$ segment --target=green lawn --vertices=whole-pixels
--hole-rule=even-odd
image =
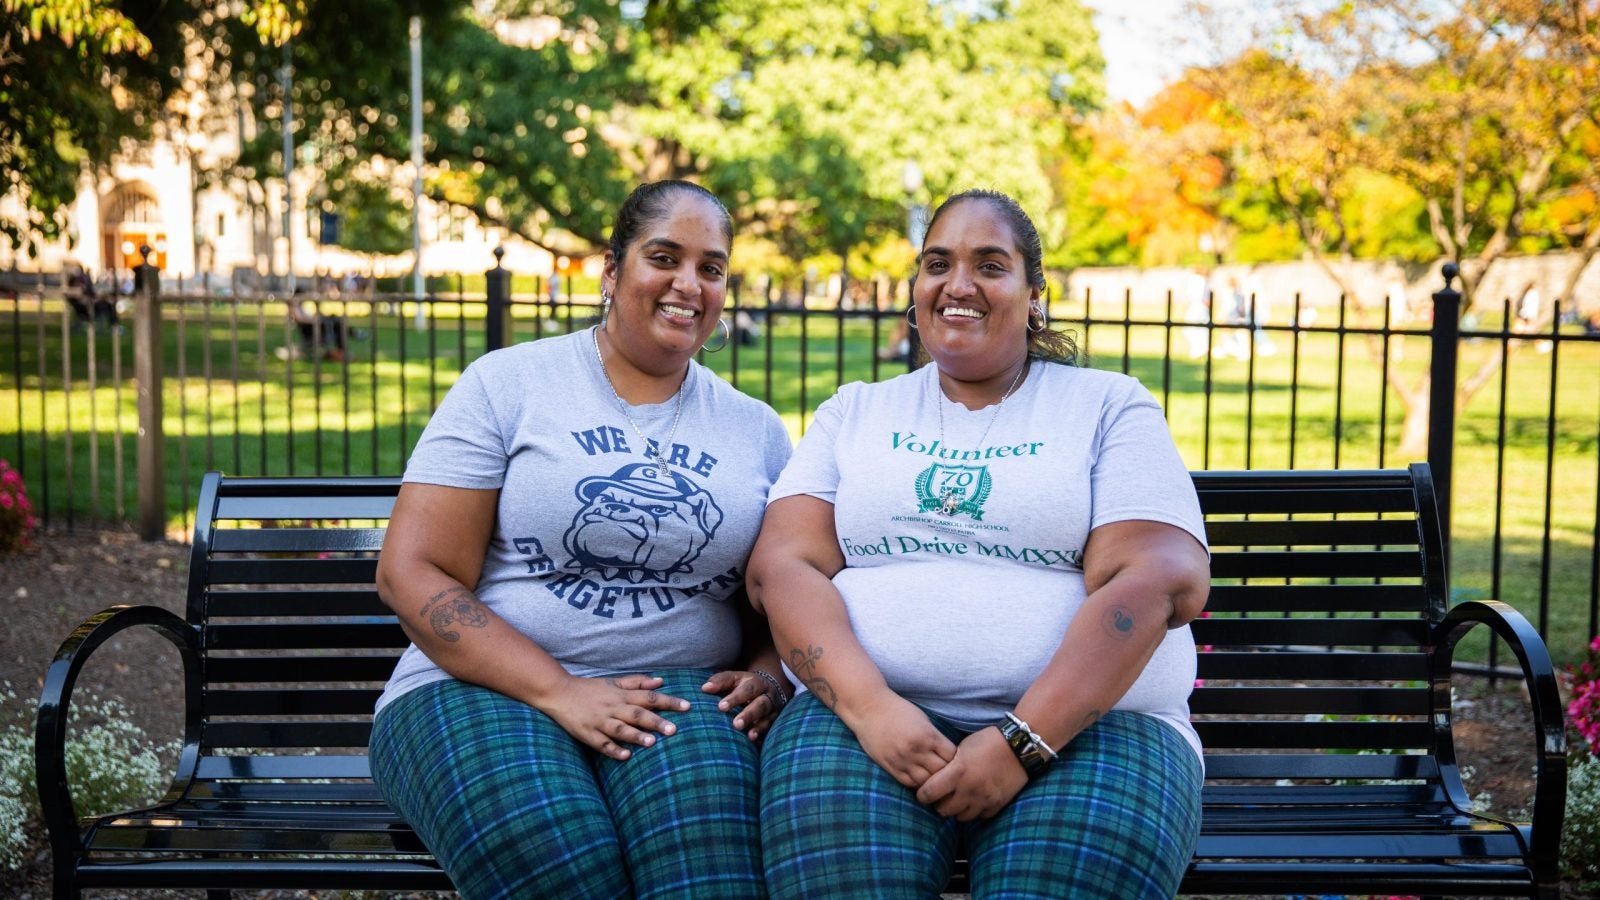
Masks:
[[[418,333],[409,302],[391,310],[364,302],[323,308],[344,315],[364,336],[349,343],[346,363],[280,358],[279,350],[296,343],[281,302],[240,301],[166,308],[164,418],[170,530],[185,531],[201,473],[213,468],[239,474],[396,474],[434,407],[467,362],[482,353],[483,304],[442,302],[433,306],[433,328]],[[1547,633],[1557,659],[1576,658],[1590,630],[1600,422],[1600,342],[1564,341],[1554,355],[1523,345],[1502,370],[1459,413],[1454,488],[1452,583],[1457,596],[1504,598],[1537,620],[1541,596],[1549,597]],[[1180,450],[1191,468],[1376,467],[1410,463],[1398,453],[1404,412],[1394,392],[1383,389],[1382,359],[1360,335],[1274,332],[1275,354],[1190,360],[1183,327],[1095,324],[1076,328],[1093,366],[1132,372],[1164,403]],[[0,455],[25,464],[31,495],[55,526],[71,521],[131,518],[137,507],[135,476],[137,413],[130,336],[96,331],[91,390],[87,332],[66,322],[57,303],[0,302]],[[872,347],[886,345],[896,319],[885,318],[876,332],[870,319],[777,314],[758,342],[701,357],[743,391],[770,402],[797,436],[814,408],[843,382],[884,378],[905,371],[905,363],[877,362]],[[519,308],[513,332],[517,341],[585,326],[588,308],[552,319]],[[1429,353],[1427,337],[1398,340],[1386,357],[1409,384],[1425,374]],[[1464,342],[1460,372],[1469,374],[1498,347],[1497,341]],[[1156,321],[1165,316],[1164,304],[1130,309],[1132,320]],[[1057,320],[1081,321],[1084,309],[1056,308]],[[1122,319],[1122,308],[1096,305],[1095,316]],[[1213,340],[1222,347],[1230,332],[1218,329]]]

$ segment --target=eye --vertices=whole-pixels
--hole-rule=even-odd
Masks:
[[[671,267],[676,264],[675,258],[669,254],[663,253],[658,253],[649,257],[651,261],[659,265]]]
[[[940,258],[933,258],[925,262],[924,269],[931,272],[943,271],[947,266],[946,261]]]
[[[723,270],[721,266],[716,264],[707,264],[702,267],[702,272],[707,275],[714,278],[721,278],[723,275]]]
[[[664,505],[656,505],[649,508],[650,513],[655,516],[660,517],[666,516],[672,512],[672,507]]]

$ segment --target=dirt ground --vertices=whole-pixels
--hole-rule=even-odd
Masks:
[[[130,532],[79,528],[76,532],[40,535],[33,550],[0,560],[0,605],[5,625],[0,631],[0,677],[12,686],[29,721],[47,667],[59,643],[87,616],[116,604],[151,604],[182,614],[189,547],[177,543],[144,543]],[[1521,738],[1532,731],[1519,684],[1490,690],[1484,682],[1468,679],[1458,688],[1457,731],[1459,757],[1476,772],[1468,786],[1474,793],[1489,792],[1494,811],[1519,817],[1531,801],[1533,746]],[[152,634],[126,632],[96,652],[80,678],[79,689],[124,702],[154,741],[176,741],[181,732],[181,694],[175,650]],[[0,896],[23,899],[49,897],[49,858],[42,834],[36,834],[28,864],[18,872],[0,871]],[[97,897],[187,896],[184,892],[92,893]],[[292,895],[262,892],[261,898]]]

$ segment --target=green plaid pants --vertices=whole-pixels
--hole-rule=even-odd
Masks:
[[[1045,775],[1029,783],[994,819],[963,823],[936,814],[871,760],[842,721],[809,693],[790,703],[767,739],[762,758],[762,834],[768,886],[772,898],[938,898],[960,853],[968,854],[973,898],[1170,898],[1175,894],[1193,851],[1199,831],[1202,770],[1196,754],[1175,730],[1151,716],[1115,711],[1075,738]],[[966,734],[932,714],[934,724],[958,743]]]
[[[700,692],[710,670],[662,670],[662,692],[691,701],[690,711],[663,713],[679,730],[650,747],[635,747],[629,761],[619,763],[583,747],[543,713],[487,689],[451,680],[424,685],[396,699],[377,716],[369,749],[373,776],[383,796],[414,828],[465,898],[544,897],[579,898],[763,898],[758,822],[757,748],[731,725],[731,714],[716,709],[717,697]]]

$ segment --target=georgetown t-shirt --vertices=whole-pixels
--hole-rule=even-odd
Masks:
[[[488,607],[578,676],[638,672],[665,667],[726,667],[740,651],[740,625],[730,598],[743,587],[746,560],[759,528],[768,489],[790,455],[789,435],[771,408],[737,391],[704,367],[691,361],[676,429],[677,399],[622,410],[599,367],[591,330],[526,343],[487,354],[470,365],[433,415],[406,467],[405,481],[499,491],[497,518],[476,593]],[[448,676],[414,645],[404,653],[377,708],[408,690]],[[629,418],[660,451],[668,466],[652,465]]]
[[[1146,519],[1177,526],[1205,545],[1203,522],[1190,475],[1177,454],[1157,401],[1130,376],[1035,361],[1017,391],[1000,405],[972,411],[943,397],[935,365],[877,384],[849,383],[822,406],[771,493],[771,500],[804,493],[833,503],[837,535],[846,566],[834,577],[857,637],[897,694],[972,729],[992,724],[1009,712],[1048,663],[1085,598],[1082,559],[1089,532],[1100,524]],[[1199,740],[1188,720],[1187,700],[1195,677],[1195,644],[1187,626],[1171,630],[1138,680],[1115,708],[1151,714],[1175,726],[1198,752]]]

